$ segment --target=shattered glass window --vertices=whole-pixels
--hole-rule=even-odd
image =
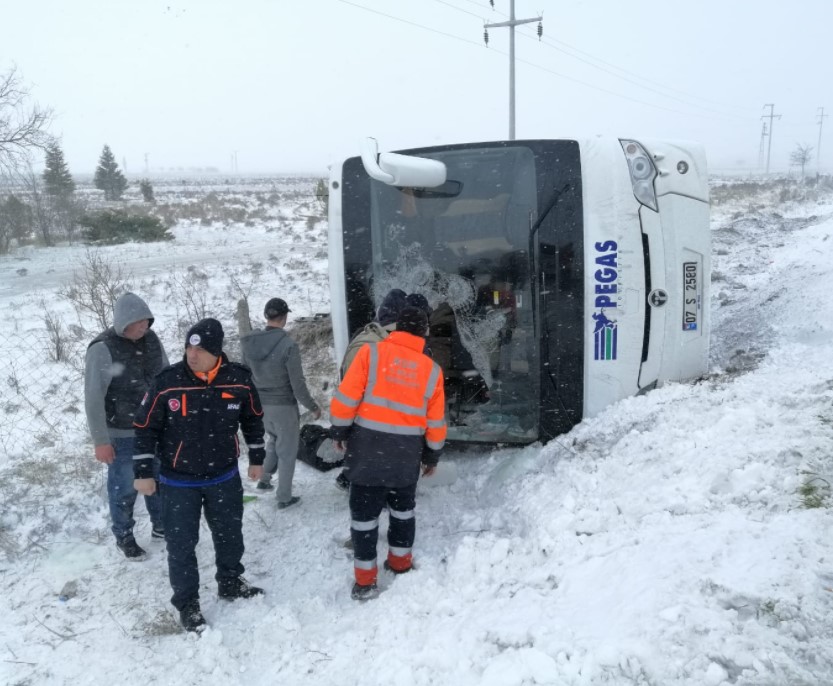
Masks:
[[[437,189],[398,188],[371,181],[371,297],[377,306],[392,288],[425,295],[432,309],[428,349],[445,374],[449,438],[470,441],[526,442],[538,436],[539,380],[529,261],[530,226],[538,204],[534,154],[526,147],[469,148],[424,154],[446,163],[448,182]]]

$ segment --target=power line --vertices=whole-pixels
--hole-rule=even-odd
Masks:
[[[602,66],[597,65],[588,60],[570,53],[558,47],[546,39],[541,40],[544,45],[550,48],[568,56],[593,68],[641,88],[666,98],[722,116],[740,119],[749,119],[750,115],[744,116],[720,111],[682,98],[672,94],[664,92],[658,88],[643,84],[631,78],[614,72]],[[643,77],[634,74],[635,78],[651,82]],[[533,39],[535,37],[522,33],[525,38]],[[675,90],[665,86],[659,86],[672,91]],[[628,74],[632,73],[624,70],[620,70]],[[697,96],[688,96],[692,98],[697,98]]]
[[[662,89],[696,100],[701,100],[721,107],[744,111],[741,107],[719,102],[705,97],[689,93],[648,78],[613,64],[557,39],[544,38],[542,42],[550,47],[590,66],[632,83],[633,81],[587,61],[568,52],[573,51],[598,62],[612,69],[623,73]],[[526,38],[534,40],[534,36],[520,32]],[[637,83],[635,85],[651,90],[648,86]],[[555,43],[559,43],[568,50],[558,47]],[[665,97],[673,97],[669,95],[661,94]],[[703,107],[695,104],[694,106]]]
[[[759,146],[758,167],[759,169],[763,166],[764,162],[765,146],[765,142],[768,135],[767,126],[766,121],[762,121],[762,129],[760,142]]]
[[[517,61],[558,77],[606,94],[632,102],[663,111],[684,116],[697,116],[702,117],[706,115],[683,111],[652,103],[606,89],[531,62],[518,58]],[[480,44],[453,34],[430,27],[358,4],[349,0],[336,0],[342,3],[405,24],[415,27],[480,48]],[[495,50],[498,54],[509,55],[505,51]],[[720,117],[727,118],[731,115],[716,113]]]
[[[451,8],[468,15],[482,20],[482,15],[478,15],[458,7],[449,2],[447,2],[444,0],[433,0],[436,2]]]
[[[480,44],[453,34],[442,31],[408,20],[398,17],[346,0],[336,0],[339,2],[382,16],[398,22],[413,26],[456,40],[481,48]]]
[[[650,79],[613,64],[558,39],[537,36],[520,29],[519,34],[525,38],[539,41],[548,47],[596,69],[644,89],[691,106],[700,108],[723,116],[749,119],[755,115],[737,106],[719,102],[683,91]],[[616,73],[610,69],[618,71],[657,87],[695,100],[700,100],[722,107],[746,112],[746,116],[720,112],[666,93]],[[473,13],[458,7],[445,0],[434,1],[471,16],[478,16]],[[609,68],[602,67],[572,53],[578,53]],[[479,6],[474,0],[464,0]],[[506,16],[503,12],[496,13]]]
[[[509,140],[515,140],[515,27],[521,25],[538,21],[538,34],[541,35],[542,31],[541,17],[518,19],[515,18],[515,0],[510,0],[510,17],[508,21],[493,23],[488,23],[484,25],[484,38],[488,46],[488,28],[508,28],[510,35],[510,42],[509,63],[510,67],[509,80]]]
[[[773,125],[773,121],[775,118],[780,119],[782,115],[774,115],[774,104],[765,104],[763,108],[769,107],[770,111],[769,115],[762,115],[761,119],[769,118],[770,122],[769,124],[768,145],[766,163],[766,174],[769,174],[770,166],[770,160]]]

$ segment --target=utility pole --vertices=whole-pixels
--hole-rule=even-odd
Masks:
[[[766,164],[766,174],[769,174],[770,168],[771,145],[772,139],[773,121],[775,118],[780,119],[782,115],[774,115],[774,104],[765,104],[763,108],[769,107],[770,111],[769,115],[762,115],[762,119],[768,118],[770,120],[769,127],[769,135]]]
[[[762,168],[764,164],[765,141],[768,135],[767,130],[767,125],[765,121],[762,121],[762,129],[760,142],[759,146],[758,169]]]
[[[145,175],[149,174],[149,157],[148,153],[144,153],[145,171]]]
[[[819,120],[818,122],[819,126],[819,131],[818,142],[816,151],[817,161],[817,174],[820,174],[821,164],[821,150],[822,132],[823,122],[824,118],[831,116],[824,114],[824,107],[819,107],[818,109],[819,111],[817,115]]]
[[[515,140],[515,26],[534,22],[538,21],[538,36],[540,41],[543,32],[541,16],[525,19],[515,19],[515,0],[510,0],[510,17],[509,21],[494,23],[489,23],[484,25],[484,40],[488,46],[488,28],[508,27],[510,31],[510,48],[509,59],[510,63],[509,80],[509,140]],[[493,8],[494,2],[490,0]]]

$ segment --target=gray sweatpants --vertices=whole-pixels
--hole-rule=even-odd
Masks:
[[[297,405],[263,405],[263,418],[266,435],[264,470],[262,481],[266,483],[270,482],[273,475],[277,472],[278,480],[276,494],[278,502],[286,503],[292,498],[292,485],[298,448],[300,431],[299,410]]]

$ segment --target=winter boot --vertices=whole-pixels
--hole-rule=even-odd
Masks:
[[[129,534],[122,539],[116,541],[116,546],[125,556],[129,561],[143,561],[146,557],[146,552],[137,544],[133,535]]]
[[[262,588],[250,585],[243,577],[238,577],[233,579],[228,579],[220,581],[218,587],[218,595],[221,600],[233,601],[241,598],[246,599],[265,593]]]
[[[412,564],[406,568],[398,569],[390,565],[390,561],[386,559],[383,564],[383,568],[388,571],[396,575],[406,574],[414,569],[414,565]]]
[[[257,481],[256,490],[266,491],[270,491],[274,490],[274,486],[270,483],[265,482],[261,481]]]
[[[357,583],[354,583],[351,593],[351,598],[355,600],[362,601],[369,600],[375,598],[380,594],[377,586],[375,583],[368,585],[361,585]]]
[[[208,627],[205,619],[201,612],[198,599],[188,603],[179,613],[180,621],[183,628],[188,632],[200,633]]]
[[[345,474],[342,470],[336,478],[335,481],[336,486],[341,490],[345,491],[349,491],[350,483]]]
[[[160,539],[165,540],[165,534],[164,529],[161,525],[157,525],[152,527],[152,531],[151,536],[152,539]]]
[[[285,509],[293,505],[297,504],[300,500],[300,496],[292,496],[289,501],[283,502],[278,501],[277,506],[278,509]]]

